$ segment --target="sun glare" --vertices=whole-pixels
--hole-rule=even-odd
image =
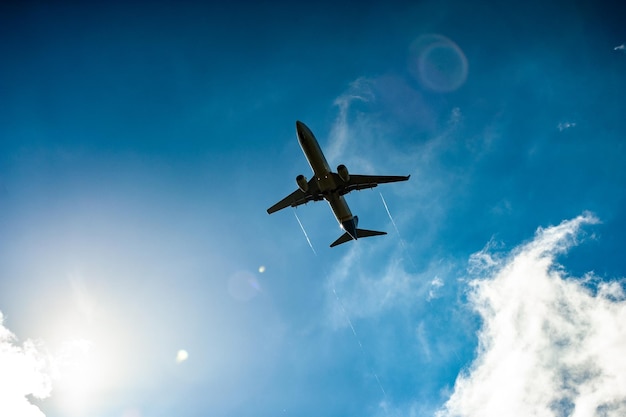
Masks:
[[[71,416],[82,416],[89,412],[90,408],[95,406],[98,401],[98,394],[108,382],[110,376],[106,369],[106,361],[99,356],[98,350],[93,342],[83,339],[65,342],[55,360],[55,378],[53,396],[65,412]]]

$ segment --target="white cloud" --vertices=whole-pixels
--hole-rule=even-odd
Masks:
[[[470,283],[470,302],[483,319],[476,358],[467,371],[458,376],[453,392],[446,404],[435,414],[439,417],[544,416],[601,416],[614,417],[626,415],[626,305],[622,282],[600,282],[593,291],[589,275],[580,279],[569,277],[555,262],[555,256],[565,252],[577,243],[581,226],[597,222],[596,218],[588,213],[556,226],[538,230],[532,241],[517,248],[507,257],[494,257],[489,252],[489,247],[472,257],[474,273],[482,262],[484,274]]]
[[[43,412],[36,406],[29,401],[28,396],[40,399],[49,397],[52,389],[51,366],[52,362],[50,356],[39,346],[31,340],[26,340],[20,347],[14,334],[3,325],[3,316],[0,311],[0,416],[23,417],[40,417],[44,416]]]

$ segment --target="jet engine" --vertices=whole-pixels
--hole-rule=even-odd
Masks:
[[[344,165],[342,164],[337,167],[337,171],[339,176],[344,182],[348,182],[350,177],[349,174],[347,167]]]
[[[308,191],[308,183],[307,178],[303,175],[301,174],[296,177],[296,182],[300,190],[305,193]]]

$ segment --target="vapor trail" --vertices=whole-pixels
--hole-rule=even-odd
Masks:
[[[415,263],[410,255],[408,250],[396,224],[391,214],[387,204],[382,194],[382,193],[379,192],[380,195],[384,206],[392,224],[400,239],[400,242],[408,258],[415,269],[417,269],[417,267]]]
[[[401,238],[400,233],[394,220],[390,212],[382,193],[379,192],[380,195],[385,208],[388,215],[399,237],[400,236]]]
[[[294,209],[294,214],[309,245],[314,254],[317,256],[317,254],[314,248],[302,223],[297,215],[297,213]]]
[[[343,305],[336,292],[335,288],[332,289],[332,290],[341,309],[344,314],[349,325],[355,337],[356,337],[360,347],[363,349],[363,347],[360,340],[359,339],[355,329]]]
[[[367,355],[359,337],[346,310],[337,293],[333,286],[332,290],[336,298],[336,300],[342,311],[350,327],[364,357],[367,359]],[[386,392],[377,374],[373,370],[372,368],[368,366],[369,370],[374,376],[381,391],[384,397],[386,397]]]
[[[364,348],[362,343],[350,318],[345,308],[334,287],[333,286],[332,290],[337,302],[341,309],[357,342],[359,346],[361,352],[367,360],[367,355]],[[307,241],[313,253],[317,256],[317,254],[305,229],[295,210],[294,209],[294,214]],[[371,367],[368,367],[370,372],[375,378],[378,385],[384,397],[386,398],[386,392],[378,376]],[[325,265],[323,265],[324,270],[327,276],[329,276],[328,270],[327,270]],[[390,212],[387,210],[388,214]]]

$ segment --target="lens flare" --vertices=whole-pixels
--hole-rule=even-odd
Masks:
[[[246,302],[256,297],[261,290],[260,283],[252,273],[248,271],[238,271],[228,279],[228,292],[235,300],[239,301]]]
[[[427,34],[420,37],[413,42],[410,47],[410,55],[409,70],[424,88],[437,92],[451,92],[456,90],[464,84],[467,78],[468,72],[468,63],[465,55],[458,45],[451,40],[444,36],[436,34]]]
[[[182,349],[177,352],[176,358],[175,360],[177,364],[179,364],[187,360],[189,356],[187,351],[183,349]]]

